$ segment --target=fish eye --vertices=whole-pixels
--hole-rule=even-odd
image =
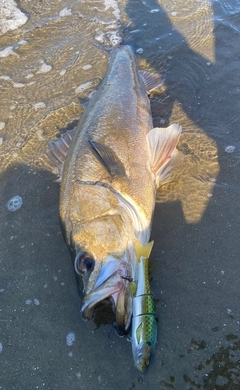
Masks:
[[[93,270],[95,261],[91,255],[87,253],[82,253],[77,255],[74,262],[74,266],[76,273],[80,275],[90,271]]]

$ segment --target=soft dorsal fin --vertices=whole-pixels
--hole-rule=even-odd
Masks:
[[[49,142],[50,150],[46,152],[46,153],[48,157],[60,170],[61,172],[68,150],[70,145],[75,131],[75,129],[68,131],[62,135],[61,134],[61,138]]]
[[[143,80],[147,93],[149,93],[153,90],[159,87],[163,84],[163,77],[156,73],[152,73],[144,70],[139,70],[139,73],[141,77]]]
[[[160,180],[164,181],[169,173],[173,165],[172,165],[177,155],[176,147],[182,130],[181,126],[174,124],[166,128],[154,128],[147,134],[147,138],[149,147],[151,169],[155,176],[157,185],[158,185]],[[165,169],[167,164],[168,168],[169,169]]]
[[[112,149],[105,145],[92,140],[88,140],[92,148],[92,150],[94,154],[98,160],[111,176],[115,176],[118,175],[122,176],[126,176],[125,168],[124,167],[122,163],[118,157]]]

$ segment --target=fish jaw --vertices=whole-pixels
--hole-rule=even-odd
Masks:
[[[99,273],[98,277],[92,290],[86,294],[82,302],[81,310],[83,318],[90,319],[94,316],[94,309],[97,304],[107,298],[111,298],[113,303],[113,308],[116,315],[116,330],[119,335],[125,334],[128,332],[132,316],[132,293],[130,283],[134,274],[134,270],[131,263],[124,261],[120,261],[116,259],[112,259],[109,261],[104,263]]]

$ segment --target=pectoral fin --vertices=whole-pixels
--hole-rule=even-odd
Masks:
[[[95,156],[98,160],[108,172],[111,176],[117,176],[115,175],[125,176],[126,174],[125,169],[122,163],[118,157],[112,149],[105,145],[92,140],[87,141],[89,142],[92,148],[92,150]]]
[[[179,140],[182,129],[180,125],[174,124],[166,128],[155,128],[150,131],[147,136],[148,143],[149,147],[150,157],[150,163],[152,171],[156,178],[156,182],[158,186],[160,182],[164,182],[169,175],[170,171],[179,159],[176,159],[178,153],[176,149],[177,144]]]

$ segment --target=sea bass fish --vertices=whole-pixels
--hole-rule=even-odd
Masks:
[[[60,218],[64,236],[74,259],[74,266],[78,279],[82,278],[84,296],[81,309],[84,318],[92,318],[96,305],[107,298],[112,300],[116,316],[117,332],[124,334],[129,330],[132,314],[132,294],[129,281],[136,280],[138,256],[134,244],[137,240],[143,247],[149,240],[157,187],[163,182],[174,164],[175,157],[177,153],[176,148],[182,128],[176,124],[166,128],[153,128],[148,92],[162,82],[157,76],[144,71],[139,71],[134,53],[129,46],[120,46],[111,49],[109,66],[106,75],[85,110],[74,133],[67,133],[58,140],[50,143],[51,149],[48,154],[51,160],[56,162],[61,169],[60,210]]]

